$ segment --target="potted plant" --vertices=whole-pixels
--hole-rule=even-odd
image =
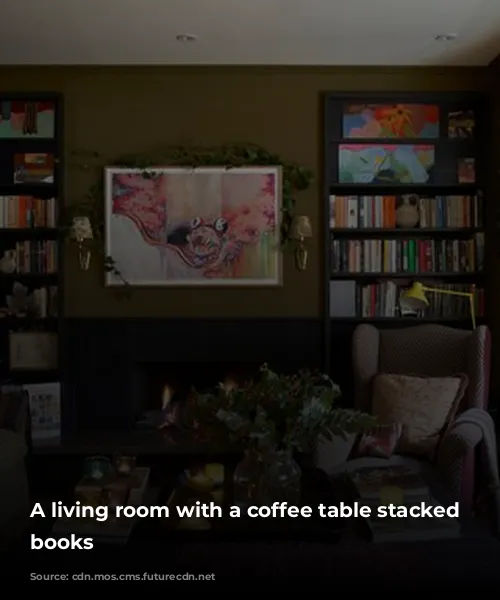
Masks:
[[[235,488],[241,487],[249,499],[267,501],[281,499],[297,504],[300,491],[300,470],[293,458],[294,452],[308,453],[313,450],[318,439],[331,439],[336,436],[345,436],[374,426],[374,418],[362,412],[337,407],[336,402],[340,396],[340,390],[327,375],[302,370],[292,375],[281,375],[274,372],[265,363],[260,369],[259,377],[247,385],[239,386],[220,384],[212,392],[194,395],[191,406],[191,418],[203,425],[203,429],[210,432],[212,440],[231,442],[239,445],[245,452],[245,457],[235,470]]]

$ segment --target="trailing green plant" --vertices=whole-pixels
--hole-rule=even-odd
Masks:
[[[291,449],[306,453],[313,448],[319,436],[330,439],[334,436],[344,436],[371,428],[376,424],[375,419],[366,413],[338,407],[336,403],[341,394],[339,387],[326,375],[303,370],[291,375],[278,375],[264,364],[257,379],[246,386],[236,387],[220,384],[214,391],[207,393],[194,393],[187,409],[188,422],[201,423],[213,442],[242,444],[247,447],[253,445],[259,450]]]
[[[83,196],[65,206],[64,219],[65,227],[70,229],[73,216],[87,216],[92,224],[94,235],[92,245],[103,257],[105,271],[110,271],[123,279],[112,257],[105,254],[104,249],[104,191],[103,168],[107,166],[141,169],[145,178],[152,177],[152,169],[156,166],[174,166],[195,168],[205,166],[217,166],[231,168],[250,166],[280,166],[282,170],[282,205],[281,238],[284,245],[289,239],[290,226],[294,210],[296,193],[309,187],[314,177],[310,170],[295,163],[283,160],[278,154],[270,152],[256,144],[227,144],[215,147],[192,147],[179,145],[169,146],[150,153],[131,154],[115,157],[105,157],[95,152],[74,152],[70,166],[90,172],[94,180]]]

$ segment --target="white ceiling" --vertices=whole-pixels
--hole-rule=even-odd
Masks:
[[[0,21],[0,64],[11,65],[232,65],[359,65],[363,66],[442,65],[487,65],[500,51],[500,0],[28,0],[16,1],[3,0]],[[196,34],[197,41],[181,44],[174,38],[181,33]],[[451,42],[436,42],[435,35],[457,33],[457,39]]]

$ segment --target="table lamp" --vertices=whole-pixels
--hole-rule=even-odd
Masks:
[[[475,294],[475,286],[472,284],[470,292],[464,292],[424,286],[421,282],[414,282],[412,286],[401,294],[399,302],[400,308],[404,310],[415,311],[423,310],[429,306],[429,302],[426,296],[426,292],[448,295],[460,296],[469,298],[469,304],[473,329],[476,328],[475,304],[474,300]]]

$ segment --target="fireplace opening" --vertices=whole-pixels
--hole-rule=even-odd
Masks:
[[[136,426],[159,428],[178,424],[183,404],[194,390],[201,393],[213,390],[219,384],[240,386],[248,384],[259,376],[260,363],[223,363],[185,363],[175,364],[156,363],[152,364],[137,364],[136,371],[138,384],[135,391],[136,401]]]

